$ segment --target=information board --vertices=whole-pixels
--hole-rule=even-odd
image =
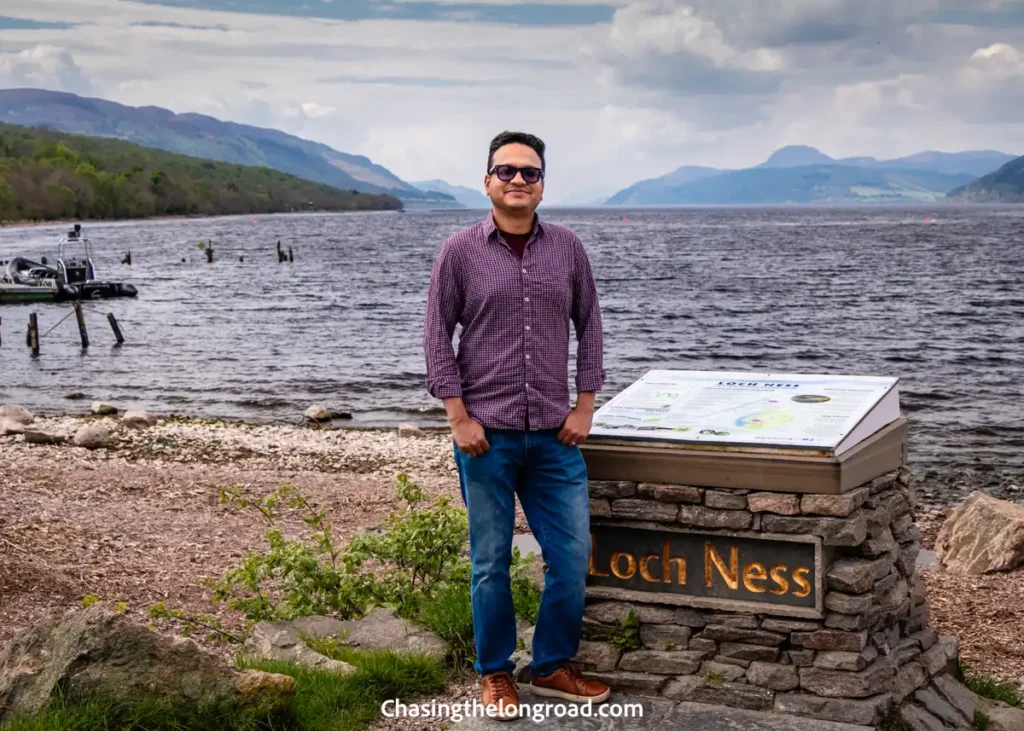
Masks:
[[[761,373],[653,370],[602,406],[595,414],[592,436],[746,445],[845,449],[900,417],[896,377],[870,377]]]

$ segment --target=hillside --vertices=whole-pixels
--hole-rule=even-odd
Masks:
[[[492,205],[490,199],[480,191],[466,186],[453,185],[441,180],[429,180],[425,181],[412,182],[414,186],[426,192],[435,191],[452,196],[460,206],[470,209],[489,209]]]
[[[0,121],[85,135],[116,138],[175,153],[225,162],[268,167],[313,181],[362,192],[391,194],[404,200],[454,202],[450,196],[428,194],[403,181],[388,170],[364,157],[340,152],[326,145],[306,140],[275,130],[222,121],[199,114],[179,114],[157,107],[131,107],[100,99],[83,98],[72,94],[33,89],[0,90]]]
[[[950,192],[948,197],[952,200],[966,202],[1024,202],[1024,155],[1009,162],[994,172]]]
[[[754,168],[723,173],[670,188],[666,193],[674,203],[685,205],[716,204],[801,204],[814,203],[827,204],[846,203],[934,201],[953,188],[970,180],[968,175],[951,176],[923,171],[888,171],[836,165],[817,165],[791,168]]]
[[[203,215],[269,213],[302,210],[398,210],[403,204],[393,196],[347,191],[265,168],[222,163],[155,150],[119,140],[73,135],[0,123],[0,221],[138,218],[161,215]]]
[[[675,187],[717,175],[723,172],[714,168],[697,166],[684,166],[662,177],[640,181],[618,192],[606,201],[606,205],[670,205],[676,202]]]
[[[831,158],[813,147],[789,146],[778,150],[759,166],[738,170],[722,170],[706,167],[684,166],[662,177],[641,181],[624,189],[607,200],[606,205],[664,205],[754,203],[814,203],[917,202],[941,199],[950,190],[1000,166],[1013,157],[1004,153],[988,150],[951,153],[928,151],[901,158],[882,160],[870,157]]]

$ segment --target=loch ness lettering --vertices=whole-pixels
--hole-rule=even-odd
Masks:
[[[686,595],[698,597],[810,608],[817,607],[820,592],[816,558],[817,543],[767,538],[750,535],[732,535],[643,529],[591,523],[591,549],[587,585]]]

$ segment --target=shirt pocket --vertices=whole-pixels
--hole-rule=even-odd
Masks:
[[[562,268],[551,267],[542,270],[538,273],[534,287],[536,292],[535,296],[543,310],[537,314],[555,313],[568,319],[571,314],[573,295],[573,285],[571,272]]]

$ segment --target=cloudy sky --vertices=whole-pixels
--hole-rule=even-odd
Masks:
[[[810,144],[833,156],[866,155],[893,157],[924,150],[994,149],[1024,154],[1024,0],[536,0],[529,4],[498,0],[1,0],[0,5],[0,87],[44,87],[277,128],[354,153],[365,154],[407,180],[434,178],[480,187],[489,138],[506,127],[533,131],[549,143],[548,201],[586,200],[687,164],[740,167],[758,163],[783,144]]]

